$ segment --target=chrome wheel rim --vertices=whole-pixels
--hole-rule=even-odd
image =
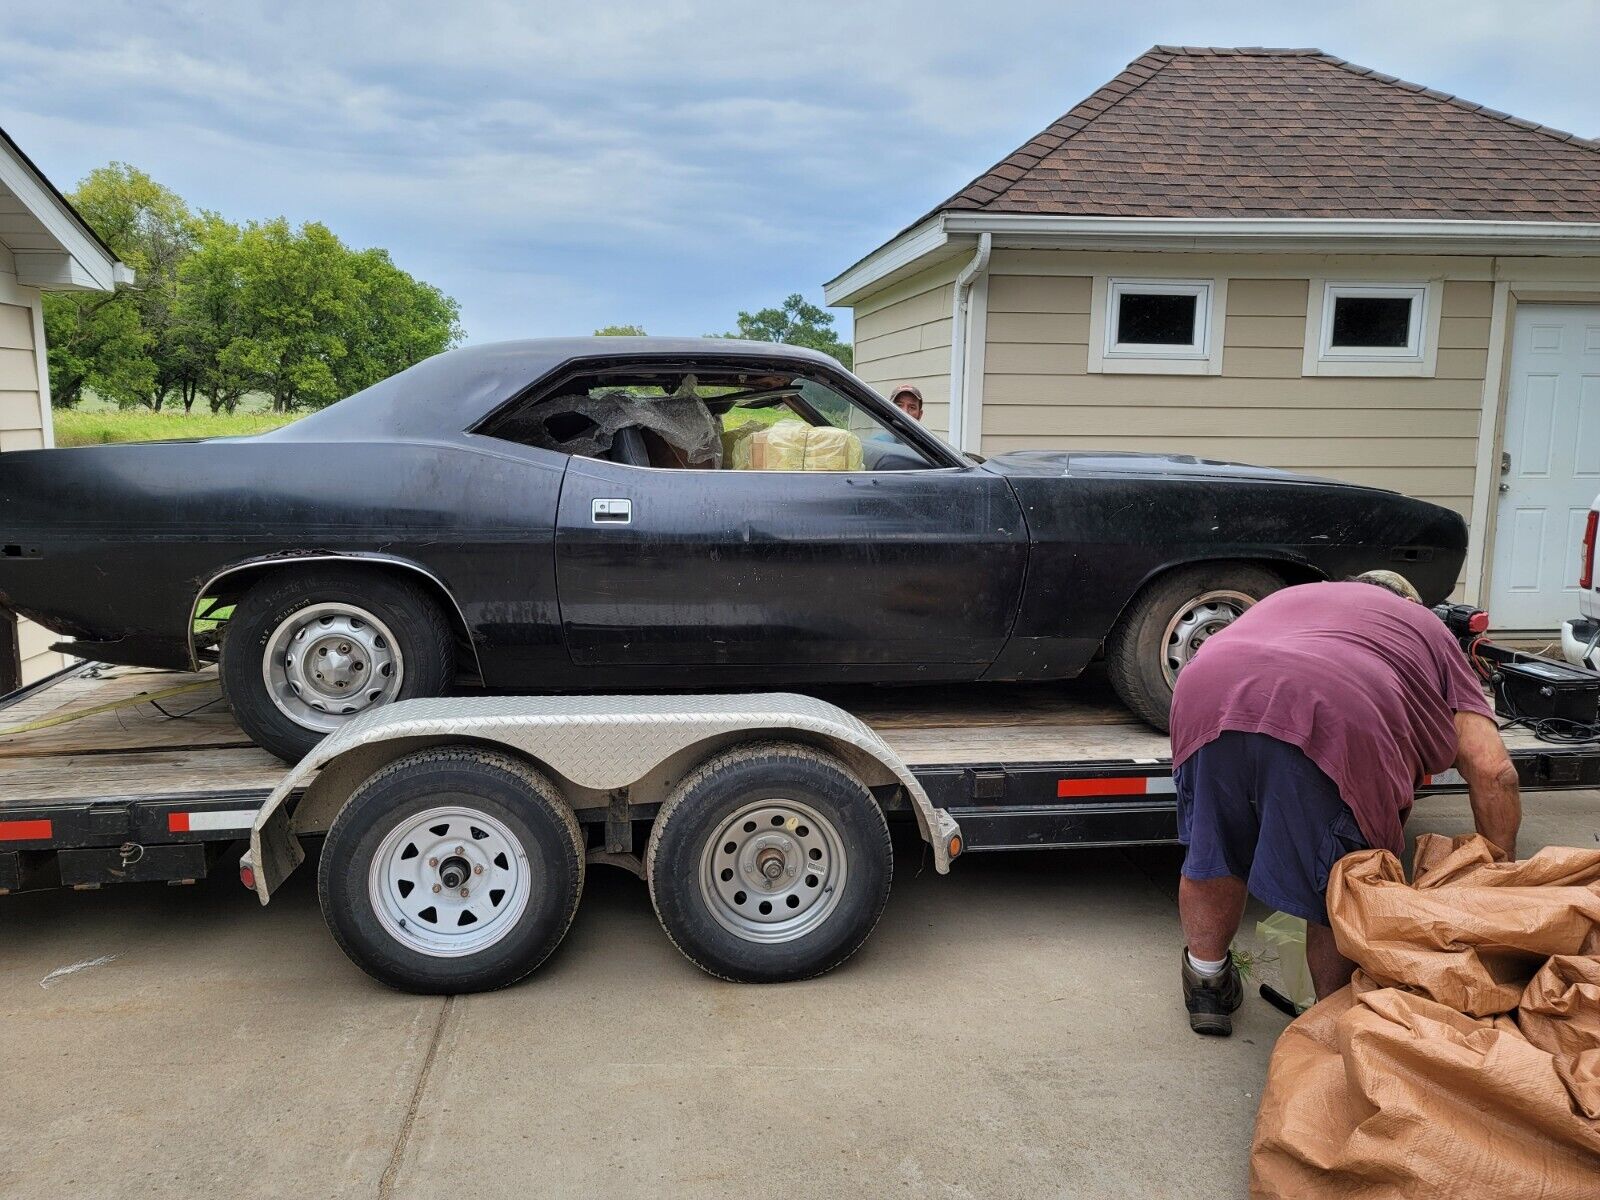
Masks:
[[[369,866],[369,900],[376,917],[387,933],[402,945],[432,957],[461,957],[495,945],[513,930],[526,909],[532,888],[532,867],[520,843],[503,823],[486,813],[466,806],[439,806],[407,818],[383,839]]]
[[[281,622],[268,637],[262,663],[267,690],[277,708],[299,726],[329,733],[358,713],[397,698],[403,679],[404,658],[390,629],[370,611],[345,603],[320,603],[300,609]]]
[[[709,912],[722,928],[747,941],[770,944],[794,941],[824,923],[840,900],[847,877],[847,862],[842,840],[833,823],[809,805],[791,799],[767,799],[745,805],[721,823],[715,835],[706,842],[700,864],[700,892]]]
[[[1182,668],[1190,662],[1206,640],[1236,619],[1256,602],[1255,598],[1236,590],[1221,589],[1206,592],[1182,605],[1167,625],[1163,639],[1162,669],[1168,685],[1172,686]]]

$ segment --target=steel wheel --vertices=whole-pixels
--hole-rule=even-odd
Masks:
[[[514,928],[528,903],[533,877],[526,851],[502,822],[487,814],[468,807],[447,806],[429,809],[407,818],[387,835],[372,858],[368,874],[369,900],[380,924],[397,942],[434,957],[460,957],[496,944]]]
[[[1179,672],[1193,657],[1208,638],[1229,624],[1255,603],[1254,598],[1239,590],[1211,590],[1182,605],[1167,625],[1163,640],[1162,670],[1169,686],[1174,684]]]
[[[745,805],[721,824],[715,836],[705,843],[699,871],[701,894],[713,919],[726,930],[747,941],[767,943],[796,941],[825,920],[838,902],[846,881],[847,861],[841,837],[832,823],[809,805],[790,799],[769,799]]]
[[[367,610],[348,603],[319,603],[300,609],[283,620],[268,637],[261,665],[268,694],[280,711],[301,726],[327,734],[361,711],[395,699],[403,683],[404,661],[399,645],[389,627]]]

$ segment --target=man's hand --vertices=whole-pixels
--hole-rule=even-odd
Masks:
[[[1476,831],[1515,859],[1517,834],[1520,826],[1521,810],[1517,775],[1494,721],[1478,713],[1458,712],[1455,717],[1458,736],[1458,752],[1455,765],[1467,783]]]

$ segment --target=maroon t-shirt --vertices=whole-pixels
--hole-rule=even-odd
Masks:
[[[1225,731],[1260,732],[1299,747],[1335,784],[1371,846],[1403,852],[1402,827],[1422,779],[1451,767],[1458,753],[1454,714],[1459,711],[1493,714],[1458,642],[1431,610],[1370,584],[1343,582],[1291,586],[1264,599],[1207,641],[1178,676],[1170,722],[1174,766]]]

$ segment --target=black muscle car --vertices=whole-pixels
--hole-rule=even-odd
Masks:
[[[1455,512],[1384,491],[1188,456],[1024,451],[983,460],[954,451],[826,356],[793,347],[720,340],[600,338],[503,343],[450,351],[274,432],[252,437],[11,453],[0,456],[0,604],[69,638],[68,653],[110,663],[189,668],[215,659],[239,724],[262,745],[292,760],[352,715],[391,700],[472,687],[508,690],[762,688],[810,683],[1068,679],[1102,653],[1117,691],[1140,717],[1164,728],[1174,677],[1204,639],[1273,588],[1384,567],[1404,572],[1432,604],[1452,590],[1465,550],[1466,526]]]

